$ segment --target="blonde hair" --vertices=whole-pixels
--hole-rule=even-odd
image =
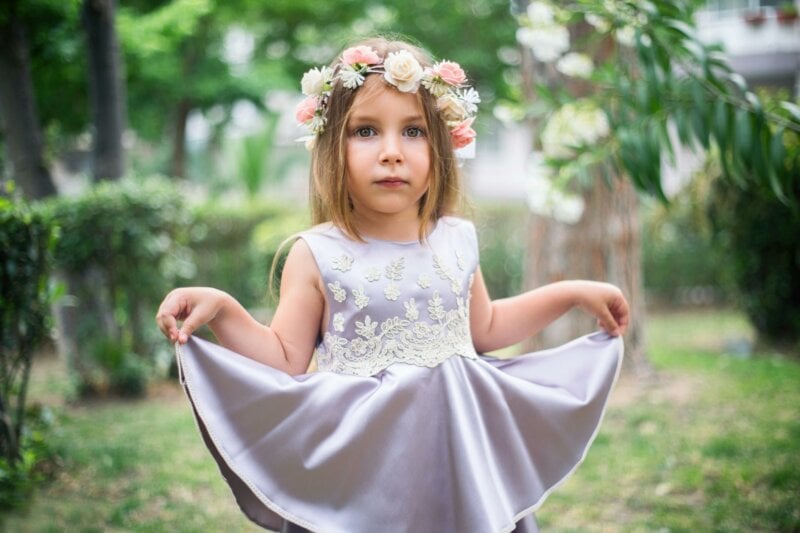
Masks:
[[[379,76],[369,75],[362,87],[355,89],[345,88],[340,80],[335,81],[328,102],[326,129],[317,137],[312,153],[309,189],[312,223],[332,222],[351,238],[364,241],[355,226],[347,184],[346,151],[347,127],[356,95],[361,92],[366,98],[382,90],[395,90]],[[430,226],[443,216],[455,214],[459,209],[463,200],[458,166],[452,147],[449,130],[437,108],[435,97],[421,86],[415,94],[421,107],[426,124],[431,160],[428,189],[420,201],[419,212],[420,221],[419,240],[423,241]],[[390,53],[405,50],[413,54],[423,67],[432,66],[432,60],[424,50],[406,42],[378,37],[365,40],[355,44],[372,47],[383,59]],[[330,66],[334,66],[340,61],[338,56]]]

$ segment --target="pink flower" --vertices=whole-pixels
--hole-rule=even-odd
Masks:
[[[447,61],[443,61],[436,64],[433,69],[433,74],[440,77],[444,81],[449,84],[457,87],[466,81],[466,77],[465,73],[458,63]]]
[[[342,58],[345,63],[351,65],[358,63],[366,65],[373,65],[381,63],[381,58],[374,49],[368,46],[362,46],[347,48],[342,54]]]
[[[309,96],[299,103],[296,107],[296,120],[300,123],[305,123],[313,119],[315,115],[318,102],[318,96]]]
[[[450,131],[451,141],[454,149],[462,148],[472,143],[476,136],[476,132],[471,127],[474,118],[470,118],[460,123]]]

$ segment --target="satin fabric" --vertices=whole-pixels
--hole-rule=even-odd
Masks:
[[[285,520],[313,531],[358,533],[378,530],[388,532],[508,532],[540,506],[547,495],[579,465],[596,433],[622,361],[622,340],[597,332],[554,349],[508,359],[452,357],[433,369],[397,363],[370,377],[320,372],[293,377],[196,337],[177,349],[181,378],[205,442],[246,515],[261,526],[279,531]]]

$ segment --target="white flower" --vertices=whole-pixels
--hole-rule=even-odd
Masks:
[[[521,28],[517,31],[517,39],[520,43],[529,47],[534,55],[539,61],[546,62],[552,62],[569,49],[569,32],[565,26],[553,25],[537,28],[529,28],[525,27]]]
[[[346,254],[342,254],[339,258],[334,258],[332,262],[332,267],[334,270],[338,270],[344,273],[345,272],[349,271],[352,267],[354,259]]]
[[[604,18],[598,15],[591,13],[585,15],[586,22],[593,26],[597,31],[601,33],[605,33],[609,31],[611,27],[610,23]]]
[[[385,77],[386,81],[394,85],[402,92],[415,92],[419,85],[423,75],[423,69],[412,53],[406,50],[402,50],[389,54],[384,61]]]
[[[328,287],[331,291],[333,295],[335,301],[340,302],[344,302],[346,298],[346,290],[342,288],[339,281],[334,282],[336,283],[328,283]]]
[[[327,120],[325,116],[317,114],[319,115],[315,115],[308,125],[311,132],[315,134],[321,133],[324,129]]]
[[[437,99],[437,107],[440,111],[447,122],[461,122],[467,118],[467,112],[459,98],[453,94],[447,94]]]
[[[462,102],[466,111],[470,116],[474,115],[477,111],[477,104],[481,102],[480,96],[477,90],[471,87],[463,91],[460,94]]]
[[[396,301],[401,291],[394,283],[391,283],[385,287],[384,292],[386,299],[392,301]]]
[[[344,87],[351,89],[355,89],[361,86],[365,79],[364,75],[357,71],[352,66],[346,65],[341,68],[338,75],[341,80]]]
[[[556,69],[560,72],[568,76],[580,78],[589,78],[593,71],[593,64],[591,58],[584,54],[572,52],[562,57],[556,64]]]
[[[367,306],[369,304],[370,298],[365,293],[364,288],[360,288],[356,289],[352,289],[351,291],[355,299],[355,303],[356,307],[360,310]]]
[[[365,278],[370,282],[374,282],[378,281],[381,277],[381,270],[376,267],[372,267],[366,272]]]
[[[529,177],[526,183],[528,206],[531,212],[544,217],[549,217],[563,223],[572,224],[577,223],[582,216],[585,206],[584,200],[579,196],[568,193],[554,185],[552,181],[552,169],[544,164],[542,152],[535,152],[531,154],[529,165]]]
[[[344,332],[344,317],[342,313],[335,313],[333,317],[333,327],[335,331],[340,332]]]
[[[431,280],[429,276],[426,274],[420,274],[417,279],[417,283],[420,288],[425,289],[429,288],[431,284]]]
[[[303,75],[301,82],[302,93],[307,96],[317,96],[323,93],[327,84],[330,80],[331,74],[331,69],[327,67],[320,68],[312,68]]]
[[[623,46],[632,47],[635,45],[635,29],[631,26],[624,26],[616,31],[615,36],[616,40]]]
[[[419,313],[417,305],[414,298],[411,299],[403,303],[406,311],[406,315],[405,315],[408,320],[415,321],[419,318]]]
[[[579,100],[564,105],[555,112],[547,122],[541,135],[541,139],[543,151],[546,156],[552,158],[566,159],[574,155],[574,147],[592,145],[609,133],[609,125],[605,113],[593,103],[587,100]]]
[[[534,1],[529,4],[527,10],[527,15],[532,25],[548,25],[554,23],[554,11],[551,5],[538,1]]]

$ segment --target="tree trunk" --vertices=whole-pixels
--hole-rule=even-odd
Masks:
[[[582,218],[573,226],[531,214],[529,225],[528,255],[525,273],[525,288],[530,289],[552,282],[567,279],[589,279],[613,283],[622,289],[631,306],[631,318],[625,338],[626,344],[625,369],[639,375],[648,373],[651,369],[644,350],[644,334],[645,312],[641,259],[641,245],[637,194],[630,182],[624,179],[615,180],[611,185],[598,178],[594,186],[584,192],[585,209]],[[529,348],[552,347],[596,329],[595,320],[585,313],[573,310],[540,333]]]
[[[9,153],[14,178],[25,196],[30,199],[37,199],[56,194],[56,189],[43,157],[43,145],[30,70],[30,60],[27,40],[23,26],[16,13],[17,2],[14,0],[5,5],[0,22],[0,90],[0,116]]]
[[[83,0],[82,16],[87,42],[90,98],[94,128],[93,171],[95,181],[106,179],[116,180],[124,174],[124,155],[122,138],[126,125],[126,98],[124,86],[124,73],[114,21],[115,0]]]
[[[184,98],[178,104],[175,122],[175,129],[173,139],[173,150],[172,167],[171,172],[173,177],[182,178],[186,178],[186,170],[185,166],[186,156],[186,126],[191,107],[190,102]]]

